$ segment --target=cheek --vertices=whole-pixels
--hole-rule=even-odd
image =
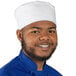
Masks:
[[[58,37],[57,39],[57,34],[55,34],[52,38],[53,42],[56,43],[57,43]]]
[[[27,36],[23,39],[25,39],[26,45],[31,46],[33,46],[35,42],[35,38],[31,36]]]
[[[56,37],[55,39],[53,39],[54,46],[56,46],[58,42]]]
[[[52,35],[54,36],[50,36],[50,40],[51,40],[55,43],[57,43],[57,35]]]

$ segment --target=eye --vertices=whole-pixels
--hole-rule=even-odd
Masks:
[[[55,31],[53,30],[49,30],[49,33],[55,33]]]
[[[34,33],[37,34],[41,32],[37,31],[33,31],[30,33]]]

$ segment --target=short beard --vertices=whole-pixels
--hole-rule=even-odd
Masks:
[[[56,45],[52,50],[52,51],[49,56],[43,56],[43,57],[35,55],[35,49],[30,47],[27,49],[27,46],[23,38],[21,45],[22,45],[22,48],[26,54],[30,57],[35,60],[41,61],[45,61],[49,59],[52,55],[54,52],[56,48],[57,44]]]

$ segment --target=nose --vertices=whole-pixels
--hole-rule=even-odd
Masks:
[[[49,41],[49,36],[45,35],[42,36],[38,39],[41,41]]]

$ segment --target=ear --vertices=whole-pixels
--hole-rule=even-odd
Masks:
[[[21,30],[17,30],[16,33],[17,37],[20,42],[22,41],[22,31]]]

